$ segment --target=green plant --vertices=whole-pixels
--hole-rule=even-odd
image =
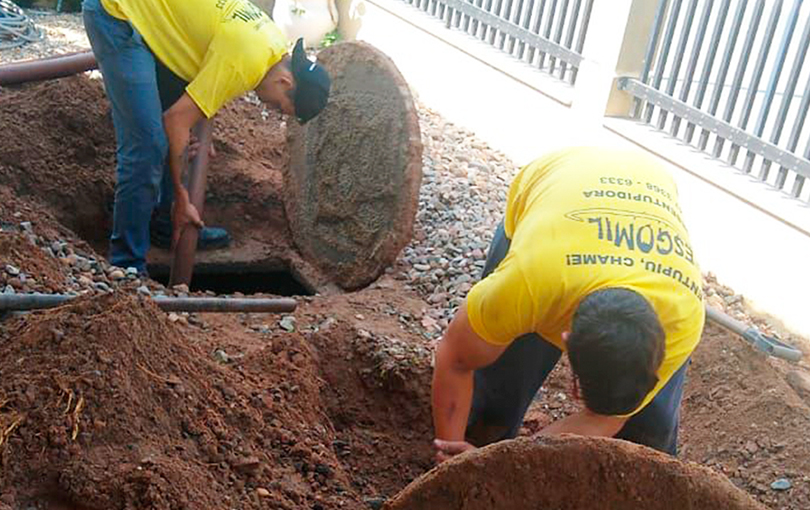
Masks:
[[[339,29],[335,29],[325,35],[320,44],[320,48],[327,48],[341,40],[341,36],[338,30]]]

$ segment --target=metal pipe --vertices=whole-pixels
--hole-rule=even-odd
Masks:
[[[193,128],[192,133],[199,142],[199,149],[194,159],[189,166],[189,175],[187,187],[191,204],[196,208],[201,218],[203,214],[209,155],[209,147],[211,142],[213,127],[213,122],[207,118],[198,122]],[[188,225],[180,234],[180,238],[173,250],[173,255],[170,274],[170,285],[185,284],[190,284],[193,272],[194,261],[199,232],[197,228]]]
[[[151,298],[160,309],[167,312],[218,312],[222,313],[253,312],[289,313],[295,311],[298,302],[291,298],[235,298],[155,296]],[[0,294],[0,311],[27,311],[57,307],[81,296],[76,296],[57,294]]]
[[[69,76],[97,68],[97,62],[92,52],[88,51],[27,61],[17,62],[0,66],[0,86],[16,85],[29,82],[53,79]]]

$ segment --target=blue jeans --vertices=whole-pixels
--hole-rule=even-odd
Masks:
[[[561,350],[535,333],[530,333],[515,340],[494,363],[475,372],[473,400],[467,430],[467,440],[477,446],[516,437],[525,415],[537,392],[561,356]],[[651,447],[674,456],[677,452],[677,436],[679,421],[679,413],[688,360],[644,409],[629,419],[615,437]],[[497,229],[489,249],[482,277],[486,276],[494,270],[507,254],[510,244],[502,223]]]
[[[150,219],[159,200],[165,217],[171,205],[172,191],[162,181],[171,183],[167,169],[168,141],[164,131],[161,102],[156,73],[156,60],[140,35],[128,22],[113,17],[105,11],[99,0],[84,0],[82,6],[84,25],[103,78],[106,93],[111,103],[117,148],[116,185],[109,259],[112,264],[122,267],[134,267],[141,272],[146,272],[146,256],[150,243]]]

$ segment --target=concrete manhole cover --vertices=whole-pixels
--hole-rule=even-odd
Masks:
[[[391,264],[411,238],[421,182],[422,148],[417,114],[408,86],[390,59],[367,43],[347,42],[330,47],[319,54],[318,59],[331,74],[333,82],[329,105],[318,117],[304,126],[290,123],[289,132],[290,165],[285,172],[285,207],[294,241],[304,258],[317,266],[329,279],[345,289],[356,289],[372,282]]]

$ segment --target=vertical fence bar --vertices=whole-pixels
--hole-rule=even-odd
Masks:
[[[504,10],[501,12],[500,17],[505,20],[509,21],[511,17],[513,6],[513,0],[505,0]],[[498,43],[496,47],[503,50],[506,40],[507,34],[502,32],[499,35],[499,39]]]
[[[575,0],[571,12],[571,17],[569,21],[568,28],[565,39],[565,48],[571,49],[573,44],[574,34],[577,26],[577,22],[581,5],[581,0]],[[560,61],[560,79],[564,80],[567,69],[567,63],[564,61]]]
[[[515,25],[519,25],[520,20],[524,7],[524,0],[517,0],[517,3],[513,11],[510,21]],[[514,53],[514,51],[517,39],[513,36],[509,36],[508,49],[507,51],[510,55]]]
[[[794,153],[799,141],[810,106],[810,79],[808,79],[802,97],[789,139],[787,150]],[[779,169],[775,184],[778,189],[783,189],[788,176],[788,169],[783,166]],[[797,179],[801,177],[797,175]],[[810,25],[810,20],[807,24]],[[794,194],[794,197],[799,196]]]
[[[782,6],[782,0],[775,0],[775,5],[773,6],[765,34],[746,96],[738,127],[745,130],[748,123],[758,88],[775,32]],[[740,147],[736,144],[732,144],[728,158],[729,164],[733,167],[736,162]]]
[[[463,20],[459,26],[462,31],[467,32],[471,23],[471,16],[467,14],[463,14],[461,19]],[[468,3],[474,3],[470,0],[462,0]]]
[[[477,17],[472,17],[467,33],[471,35],[475,36],[479,28],[479,21]],[[477,7],[481,7],[483,0],[469,0],[469,3]]]
[[[524,29],[528,30],[529,29],[531,17],[534,15],[535,7],[535,0],[528,0],[528,5],[524,12],[524,16],[521,25]],[[526,45],[525,41],[521,40],[518,46],[517,58],[523,59]]]
[[[489,30],[491,30],[491,27],[483,22],[480,23],[481,30],[477,34],[480,40],[484,41],[486,37]],[[491,12],[492,7],[493,3],[493,0],[487,0],[484,2],[483,9],[487,12]]]
[[[795,179],[791,193],[792,196],[797,198],[800,197],[805,180],[804,176],[797,175]],[[810,160],[810,140],[809,140],[803,155],[804,159]]]
[[[789,137],[787,150],[791,152],[795,152],[806,118],[810,104],[810,77],[808,77],[808,81],[805,86],[798,109],[797,115]],[[791,85],[790,96],[794,94],[795,84],[798,80],[799,76],[810,42],[810,16],[806,22],[804,30],[800,40],[800,46],[792,69],[790,84]],[[787,179],[788,169],[783,166],[779,169],[776,180],[776,187],[782,190]],[[785,98],[789,97],[786,90]],[[793,75],[797,68],[796,76]]]
[[[540,4],[538,9],[533,23],[530,29],[531,32],[539,35],[545,10],[547,0],[540,0]],[[526,61],[531,65],[534,61],[536,49],[534,46],[530,46],[528,52]]]
[[[658,5],[654,19],[651,33],[648,39],[645,54],[639,79],[642,83],[647,84],[649,77],[649,72],[652,66],[659,38],[660,38],[665,16],[664,16],[668,2],[668,0],[659,0]],[[636,119],[640,119],[641,115],[642,101],[638,98],[634,98],[634,104],[631,116]],[[576,68],[573,73],[576,74]]]
[[[727,101],[723,117],[724,122],[731,122],[732,117],[736,107],[736,102],[738,98],[745,72],[747,67],[764,10],[765,0],[758,0],[748,27],[748,32],[743,47],[732,84],[729,98]],[[723,147],[725,139],[718,137],[715,142],[715,146],[713,152],[713,156],[719,159],[722,153]]]
[[[735,15],[729,35],[723,58],[718,73],[710,101],[709,114],[715,116],[723,93],[728,72],[735,45],[739,35],[747,5],[747,0],[740,0]],[[709,130],[704,128],[701,132],[698,144],[699,150],[703,151],[707,148],[710,132]],[[720,8],[727,10],[727,7]]]
[[[703,11],[700,18],[694,43],[681,90],[680,101],[687,102],[690,92],[702,46],[709,23],[711,12],[713,5],[713,0],[709,0],[705,2]],[[671,130],[671,136],[677,137],[680,125],[681,118],[677,116],[673,115]],[[708,51],[713,52],[712,47]]]
[[[582,55],[584,44],[587,34],[593,6],[593,0],[586,0],[585,6],[575,48],[577,54]],[[572,85],[575,84],[578,73],[578,67],[572,67],[569,83]],[[665,2],[668,0],[663,0],[661,1]]]
[[[792,102],[801,69],[807,50],[808,40],[807,38],[810,34],[805,31],[803,35],[804,39],[799,41],[799,47],[786,84],[771,136],[771,143],[777,145],[781,136],[788,111]],[[788,19],[788,29],[784,34],[778,58],[778,69],[774,70],[771,81],[773,88],[769,85],[769,95],[768,100],[772,102],[787,55],[798,20],[798,14],[803,0],[795,0],[794,4]],[[761,181],[766,181],[770,171],[771,161],[763,159],[759,177]],[[764,129],[764,120],[762,128],[756,136],[761,136]],[[750,160],[747,155],[746,163]]]
[[[699,84],[693,104],[695,108],[701,109],[711,73],[720,43],[721,36],[726,22],[730,0],[723,0],[719,10],[712,36],[709,43],[708,51],[699,80]],[[691,121],[687,126],[684,139],[687,144],[691,143],[694,134],[695,126]],[[722,89],[722,84],[718,86]]]
[[[697,6],[697,0],[690,0],[686,13],[676,53],[676,55],[684,55],[691,31]],[[676,58],[673,65],[666,89],[666,94],[674,97],[674,90],[677,83],[681,65],[683,60],[682,58]],[[663,130],[666,124],[668,113],[665,109],[659,109],[658,129]]]
[[[558,1],[559,0],[551,0],[551,4],[546,21],[543,37],[550,40],[552,25]],[[538,68],[542,69],[545,64],[545,52],[540,51],[539,54]]]
[[[674,36],[680,11],[682,0],[673,0],[672,7],[669,14],[669,19],[664,36],[660,53],[656,63],[656,68],[653,80],[653,88],[658,89],[660,88]],[[646,108],[644,117],[647,124],[651,123],[655,106],[651,103],[648,103]]]
[[[555,31],[554,39],[554,43],[559,44],[562,39],[563,30],[567,16],[568,9],[569,5],[569,0],[563,0],[562,8],[561,8]],[[557,58],[552,56],[549,60],[549,74],[553,75],[556,63]]]
[[[503,0],[495,0],[495,4],[491,12],[498,17],[500,15],[500,11],[502,7]],[[497,29],[491,26],[489,30],[488,40],[487,42],[492,45],[494,45],[494,41],[497,34]]]

